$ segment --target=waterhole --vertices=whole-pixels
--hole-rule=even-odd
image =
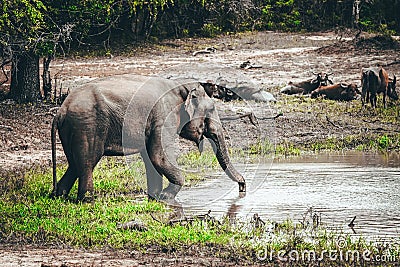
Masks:
[[[349,152],[345,153],[325,154],[312,155],[289,159],[282,159],[268,160],[264,163],[236,165],[239,171],[243,173],[250,185],[250,189],[245,197],[239,198],[237,185],[233,182],[222,172],[214,175],[199,186],[183,189],[177,196],[182,203],[187,214],[199,214],[206,213],[211,209],[211,214],[218,217],[227,216],[245,219],[250,218],[256,213],[265,221],[281,222],[287,219],[297,222],[301,222],[307,214],[313,213],[318,216],[321,224],[328,228],[359,235],[368,236],[394,237],[399,235],[400,229],[400,155],[396,153],[387,154],[375,153]],[[348,226],[355,216],[353,230]]]

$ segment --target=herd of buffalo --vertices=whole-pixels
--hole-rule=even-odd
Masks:
[[[382,67],[370,67],[362,69],[361,76],[361,84],[362,90],[360,91],[355,83],[339,83],[333,84],[332,80],[328,78],[333,73],[314,73],[316,78],[296,83],[291,82],[279,91],[283,94],[293,95],[294,94],[310,94],[311,98],[316,98],[320,96],[331,100],[348,101],[356,99],[358,95],[361,95],[361,99],[363,104],[370,102],[372,107],[376,109],[377,94],[383,93],[383,106],[386,107],[386,96],[387,96],[394,100],[398,100],[398,95],[396,91],[396,76],[390,79],[386,70]]]

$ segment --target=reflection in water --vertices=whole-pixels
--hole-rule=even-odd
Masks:
[[[238,169],[244,173],[250,188],[245,198],[238,198],[237,185],[222,173],[218,173],[216,179],[211,179],[202,185],[191,188],[185,188],[178,194],[178,198],[185,208],[185,212],[199,214],[211,209],[214,216],[228,216],[232,218],[237,217],[249,219],[256,213],[265,220],[280,221],[290,218],[295,222],[299,222],[310,207],[319,214],[322,224],[332,229],[341,229],[348,234],[354,232],[347,226],[356,215],[354,230],[359,234],[366,236],[398,236],[400,229],[400,190],[398,185],[400,181],[400,155],[395,153],[385,155],[368,153],[349,152],[345,154],[321,154],[291,159],[277,160],[273,163],[237,165]]]

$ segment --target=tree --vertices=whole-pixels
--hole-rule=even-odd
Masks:
[[[9,97],[20,103],[35,102],[43,96],[40,91],[39,59],[44,56],[44,65],[45,69],[43,74],[44,84],[44,96],[49,90],[49,75],[46,69],[57,50],[62,50],[68,47],[65,43],[72,41],[74,46],[87,45],[94,43],[103,43],[106,47],[113,29],[117,28],[124,14],[130,14],[130,18],[138,14],[147,14],[141,20],[141,24],[145,26],[144,32],[147,37],[150,33],[158,11],[173,0],[112,0],[108,1],[94,0],[2,0],[0,4],[0,44],[1,69],[8,64],[12,65],[10,90]],[[146,11],[141,13],[140,9]]]
[[[2,59],[2,67],[8,63],[12,63],[10,97],[20,103],[33,102],[37,100],[40,93],[39,70],[39,52],[42,47],[42,42],[45,37],[45,26],[44,15],[47,10],[40,0],[29,1],[23,0],[10,1],[12,0],[3,0],[1,8],[3,12],[0,16],[0,50]]]

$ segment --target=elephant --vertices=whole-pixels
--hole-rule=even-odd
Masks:
[[[53,185],[52,196],[67,196],[78,178],[78,186],[77,201],[93,201],[93,180],[92,173],[95,166],[103,156],[120,156],[140,153],[145,164],[147,183],[147,196],[152,199],[173,203],[184,182],[184,178],[180,170],[177,166],[174,150],[176,146],[174,141],[180,136],[195,143],[200,148],[205,138],[212,142],[218,162],[227,175],[239,185],[239,194],[245,194],[246,188],[245,178],[232,166],[224,138],[223,129],[213,101],[199,82],[186,83],[154,76],[145,76],[125,74],[94,80],[72,91],[67,97],[59,109],[53,120],[51,132],[52,149]],[[61,179],[57,183],[56,170],[56,138],[57,130],[68,162],[68,167]],[[169,180],[169,185],[163,189],[163,175]]]

